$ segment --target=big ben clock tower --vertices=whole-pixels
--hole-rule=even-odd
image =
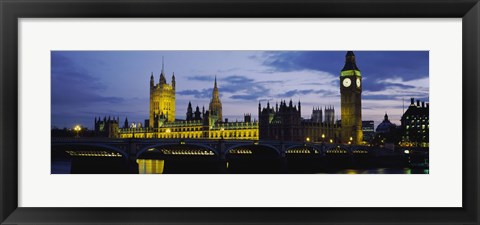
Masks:
[[[354,52],[349,50],[346,55],[345,64],[341,72],[340,77],[341,108],[341,139],[342,143],[361,144],[363,139],[362,124],[361,99],[362,83],[361,73],[356,64]]]

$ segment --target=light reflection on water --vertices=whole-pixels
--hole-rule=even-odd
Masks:
[[[329,171],[326,173],[333,174],[429,174],[429,169],[419,168],[376,168],[374,169],[343,169],[335,171]]]
[[[340,169],[324,171],[318,171],[313,173],[322,174],[429,174],[429,168],[374,168],[372,169]],[[53,161],[51,168],[52,169],[51,174],[68,174],[72,171],[70,169],[71,165],[71,161]],[[151,162],[148,164],[144,163],[139,163],[139,171],[141,173],[163,173],[163,159],[161,164],[161,168],[155,163],[151,163],[157,160],[147,160]],[[154,170],[150,168],[155,168]]]

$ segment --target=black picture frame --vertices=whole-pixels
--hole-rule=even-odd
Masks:
[[[480,44],[480,5],[478,0],[301,0],[244,0],[146,0],[142,1],[128,0],[119,1],[65,0],[61,1],[53,0],[0,0],[0,13],[1,17],[0,34],[1,48],[0,57],[1,79],[0,106],[0,224],[173,224],[343,224],[479,224],[479,156],[478,152],[479,106]],[[451,149],[463,152],[463,207],[459,208],[28,208],[18,207],[18,158],[17,154],[18,138],[18,18],[62,18],[84,17],[91,18],[156,17],[260,17],[331,17],[390,18],[394,17],[411,18],[462,18],[463,72],[462,76],[463,114],[463,149]]]

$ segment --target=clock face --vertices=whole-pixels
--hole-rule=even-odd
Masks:
[[[361,82],[360,78],[357,78],[356,81],[356,86],[359,87],[361,86]]]
[[[343,81],[343,86],[345,87],[349,87],[351,84],[351,79],[349,78],[345,78]]]

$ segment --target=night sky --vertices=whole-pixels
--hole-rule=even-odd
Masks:
[[[340,119],[340,105],[339,74],[344,65],[346,51],[51,51],[52,113],[52,127],[70,128],[77,124],[93,129],[94,117],[105,116],[120,117],[121,123],[128,117],[129,122],[143,122],[148,118],[149,104],[149,86],[150,76],[153,71],[156,85],[158,83],[164,57],[167,82],[171,82],[172,72],[176,75],[176,119],[184,119],[188,102],[191,101],[193,106],[207,107],[212,94],[214,78],[216,74],[223,108],[223,117],[233,121],[243,121],[243,113],[251,113],[256,120],[259,100],[265,107],[268,100],[273,105],[282,99],[302,102],[302,117],[310,118],[312,107],[331,105],[335,107],[336,118]],[[429,92],[429,51],[355,51],[357,64],[362,73],[363,79],[362,108],[363,120],[375,120],[375,128],[383,119],[386,111],[392,122],[398,125],[402,112],[403,98],[407,107],[411,97],[428,102]]]

